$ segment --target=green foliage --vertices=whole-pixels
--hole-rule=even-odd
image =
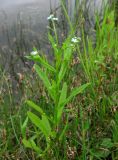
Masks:
[[[115,26],[118,27],[118,0],[115,0]]]
[[[40,114],[37,114],[32,112],[28,112],[27,114],[33,125],[34,126],[39,129],[38,131],[37,129],[35,134],[37,134],[41,132],[43,136],[42,138],[45,137],[47,145],[47,146],[41,155],[51,147],[51,140],[52,138],[56,140],[58,143],[58,140],[62,140],[63,135],[64,136],[68,124],[66,122],[66,126],[60,130],[60,127],[64,109],[67,104],[75,97],[80,93],[84,93],[83,92],[89,85],[89,83],[75,88],[71,91],[69,95],[67,93],[69,89],[67,85],[67,82],[65,82],[65,76],[68,72],[70,63],[73,56],[73,50],[71,46],[71,41],[69,37],[63,44],[61,48],[60,49],[62,53],[60,54],[62,55],[58,55],[59,59],[57,59],[53,62],[54,66],[53,67],[40,56],[38,54],[33,56],[32,55],[27,58],[32,60],[37,63],[34,66],[34,68],[43,84],[44,84],[45,88],[48,92],[48,96],[50,96],[53,107],[52,115],[48,115],[48,117],[44,112],[42,108],[31,101],[27,101],[27,104]],[[24,145],[29,148],[33,145],[32,150],[33,148],[36,152],[38,146],[35,145],[34,141],[27,141],[23,130],[23,135],[25,138],[23,141]],[[52,37],[50,34],[49,36],[55,52],[55,45],[58,49],[57,43],[56,45]],[[57,58],[57,53],[54,54],[55,58]],[[24,128],[24,124],[28,124],[25,121],[22,128]]]
[[[83,133],[81,141],[82,141],[82,149],[83,147],[82,155],[82,159],[87,159],[87,155],[90,154],[91,159],[106,159],[109,157],[114,160],[117,159],[118,154],[116,153],[118,152],[114,150],[114,148],[117,150],[116,144],[117,144],[118,131],[116,118],[117,120],[117,104],[116,100],[113,100],[117,94],[118,92],[118,83],[117,79],[118,73],[116,65],[118,60],[117,52],[118,40],[117,34],[118,34],[114,26],[114,13],[113,11],[109,13],[107,11],[102,25],[96,24],[96,29],[97,27],[96,34],[97,34],[96,47],[93,48],[91,40],[88,38],[87,42],[88,46],[83,50],[83,54],[81,53],[80,46],[78,46],[78,52],[82,66],[83,66],[84,73],[84,77],[86,80],[87,78],[90,83],[89,96],[86,96],[84,103],[86,109],[82,109],[81,114],[86,114],[86,110],[88,107],[88,102],[91,107],[90,111],[90,115],[86,118],[91,119],[90,122],[89,127],[87,124],[87,131],[83,132],[86,121],[85,119],[82,125],[80,133]],[[87,134],[92,134],[90,135],[92,136],[89,135],[89,139],[87,142]],[[114,113],[115,115],[115,121],[113,120],[114,118]],[[94,135],[96,131],[97,132],[95,137]],[[91,143],[91,146],[88,146],[89,143]],[[83,43],[85,43],[85,41],[83,38]],[[94,128],[95,132],[91,129]],[[112,109],[116,111],[112,112]],[[83,102],[81,105],[83,106]],[[83,120],[83,116],[82,119],[80,120]],[[111,97],[113,96],[114,98]],[[112,123],[112,128],[111,126]],[[97,131],[98,128],[98,133]],[[112,134],[111,132],[112,129]],[[99,139],[98,141],[96,140]]]
[[[0,114],[1,118],[0,123],[0,159],[34,159],[42,159],[47,160],[56,159],[60,159],[99,160],[103,159],[105,160],[109,159],[118,160],[118,77],[118,32],[114,26],[114,11],[110,12],[106,12],[104,20],[102,25],[99,25],[99,22],[97,18],[96,27],[96,46],[93,47],[91,40],[89,38],[85,40],[84,32],[80,43],[75,44],[71,42],[73,35],[75,31],[69,19],[69,16],[65,12],[70,28],[69,38],[67,38],[60,44],[56,33],[56,29],[54,26],[54,36],[47,34],[52,48],[51,52],[54,54],[52,62],[40,55],[43,54],[34,47],[34,51],[38,54],[27,56],[27,58],[35,63],[33,67],[36,73],[36,75],[33,71],[32,78],[28,71],[26,74],[27,78],[23,82],[24,93],[20,102],[16,104],[14,102],[15,97],[12,96],[12,90],[9,83],[9,77],[7,81],[6,73],[0,71],[1,78],[0,81]],[[63,1],[62,8],[66,11]],[[76,60],[75,54],[78,56]],[[29,107],[27,113],[27,106]]]

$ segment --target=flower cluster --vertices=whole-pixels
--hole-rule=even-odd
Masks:
[[[48,18],[47,16],[47,20],[58,21],[58,18],[54,17],[54,15],[52,13]]]
[[[77,43],[81,41],[81,38],[79,37],[73,37],[71,40],[72,43]]]
[[[33,51],[29,54],[33,56],[34,56],[38,54],[38,51]]]

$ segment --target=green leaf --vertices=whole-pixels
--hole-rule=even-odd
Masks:
[[[28,116],[34,125],[40,129],[43,134],[44,134],[47,139],[51,133],[51,129],[49,121],[45,115],[42,116],[42,118],[41,120],[38,116],[31,112],[26,113],[28,114]]]
[[[33,62],[38,62],[44,67],[53,72],[55,72],[57,71],[53,68],[55,67],[53,67],[48,63],[39,55],[34,55],[36,56],[28,56],[28,59],[35,61]]]
[[[41,124],[41,120],[38,116],[31,112],[27,112],[28,116],[32,122],[35,126],[41,129],[41,132],[43,130],[43,126]],[[44,131],[45,133],[45,128]]]
[[[58,75],[58,83],[60,83],[64,77],[67,70],[68,65],[68,61],[64,61],[62,65],[61,64],[61,68]]]
[[[67,84],[66,81],[63,85],[62,89],[59,100],[58,106],[60,107],[61,103],[62,105],[66,99],[67,95]]]
[[[42,118],[41,123],[42,121],[42,125],[44,125],[47,131],[48,135],[52,134],[51,133],[51,127],[49,121],[46,116],[43,115]],[[48,138],[49,138],[49,137],[48,136]]]
[[[64,77],[66,72],[71,58],[72,52],[72,51],[71,47],[66,47],[68,48],[64,48],[64,58],[62,62],[60,70],[58,76],[58,83],[60,83]]]
[[[108,148],[112,148],[114,145],[110,138],[104,138],[101,144],[102,147]]]
[[[55,56],[59,55],[59,49],[56,44],[54,38],[51,34],[48,34],[48,37],[52,47],[54,51]]]
[[[28,117],[27,117],[24,122],[21,126],[21,132],[23,137],[26,137],[26,129],[28,121]]]
[[[59,101],[57,108],[57,123],[58,123],[61,117],[63,111],[64,105],[63,106],[65,99],[66,101],[67,93],[67,85],[68,84],[64,83],[62,89],[60,96]]]
[[[90,151],[91,155],[92,155],[98,159],[101,160],[101,158],[105,158],[108,157],[108,156],[110,152],[109,150],[102,150],[98,149],[97,151],[97,149],[95,150],[91,149]]]
[[[28,148],[35,150],[38,154],[42,152],[40,148],[36,146],[35,142],[31,139],[27,140],[24,138],[22,141],[25,147]]]
[[[37,73],[43,82],[46,88],[49,90],[51,86],[50,82],[47,76],[36,63],[34,66],[34,67]]]
[[[70,61],[72,54],[72,48],[73,47],[69,46],[71,44],[67,44],[69,45],[65,47],[67,48],[64,49],[64,61]]]
[[[86,120],[83,124],[83,130],[87,131],[89,129],[90,125],[90,124],[89,120]]]
[[[49,80],[46,74],[44,74],[46,73],[42,71],[40,67],[36,64],[35,63],[34,67],[41,80],[42,80],[45,87],[47,88],[48,92],[52,98],[53,100],[54,98],[54,97],[51,91],[51,85]]]
[[[37,111],[42,115],[45,114],[41,108],[41,107],[32,102],[32,101],[29,100],[25,102],[31,107]]]
[[[85,84],[81,86],[78,88],[74,88],[71,92],[70,96],[68,97],[64,103],[65,104],[66,104],[70,101],[71,101],[73,97],[74,97],[78,94],[83,92],[90,84],[91,83],[86,83],[88,84]]]

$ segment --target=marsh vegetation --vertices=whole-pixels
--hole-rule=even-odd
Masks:
[[[19,32],[13,28],[18,38],[12,44],[9,40],[9,32],[6,32],[8,37],[9,47],[7,48],[10,56],[1,54],[2,62],[0,68],[0,152],[0,160],[84,160],[118,160],[118,34],[116,18],[117,12],[117,7],[106,8],[102,23],[99,23],[99,18],[96,14],[95,34],[95,44],[92,37],[86,34],[84,27],[84,17],[81,9],[78,18],[74,16],[75,22],[73,19],[68,13],[67,7],[63,0],[59,8],[51,12],[47,19],[48,21],[47,36],[41,38],[46,40],[41,47],[39,39],[35,39],[35,43],[25,37],[22,20],[20,23],[20,27]],[[1,53],[4,53],[6,48],[2,46]],[[9,61],[9,65],[7,65],[7,58]],[[57,12],[61,10],[61,14]]]

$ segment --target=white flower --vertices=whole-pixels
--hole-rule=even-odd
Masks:
[[[47,16],[47,20],[52,20],[53,17],[54,19],[54,15],[52,13],[48,18]]]
[[[54,15],[52,13],[48,18],[47,16],[47,20],[58,21],[58,18],[54,17]]]
[[[77,43],[81,41],[81,38],[79,37],[73,37],[71,40],[72,43]]]
[[[58,21],[58,18],[54,17],[53,19],[54,21]]]
[[[37,55],[38,53],[38,51],[32,51],[30,54],[33,56]]]

